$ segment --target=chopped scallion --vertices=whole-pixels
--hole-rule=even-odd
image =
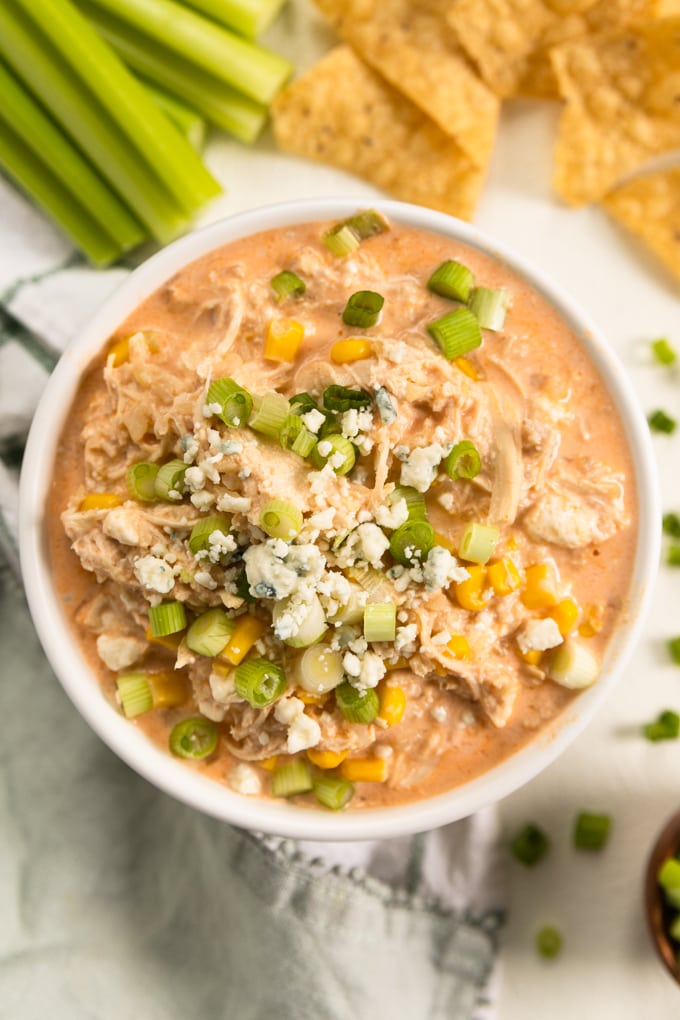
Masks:
[[[467,303],[471,295],[474,284],[474,275],[468,267],[456,260],[446,260],[433,272],[427,283],[428,289],[441,296]]]
[[[283,449],[291,450],[297,438],[305,429],[301,417],[297,414],[290,413],[286,417],[282,425],[278,435],[279,443]]]
[[[454,445],[444,462],[447,473],[453,481],[461,478],[470,479],[475,478],[481,470],[481,457],[473,442],[467,440],[462,440]]]
[[[158,498],[155,485],[160,465],[149,462],[137,462],[129,467],[126,477],[128,490],[132,498],[147,502],[153,502]]]
[[[326,463],[330,463],[336,475],[346,475],[353,467],[356,461],[356,451],[350,440],[340,434],[331,434],[316,444],[311,454],[312,462],[317,469],[322,470]]]
[[[354,292],[350,297],[342,314],[343,323],[356,328],[370,328],[377,323],[384,304],[384,298],[376,292],[368,290]]]
[[[357,689],[350,682],[345,681],[335,689],[335,697],[337,706],[345,718],[351,723],[368,724],[374,721],[378,714],[380,706],[378,694],[372,687],[362,690]]]
[[[389,230],[389,226],[386,220],[380,214],[373,210],[366,210],[335,225],[323,234],[322,239],[324,244],[331,253],[339,257],[343,257],[350,254],[358,248],[360,243],[372,236]]]
[[[662,527],[663,525],[663,532],[673,538],[680,539],[680,516],[672,511],[663,516]]]
[[[222,410],[217,414],[223,422],[229,426],[236,427],[245,425],[248,421],[253,407],[253,401],[251,395],[242,387],[231,378],[221,378],[212,382],[206,396],[206,404],[210,406],[219,404]]]
[[[680,543],[673,543],[668,547],[666,561],[669,566],[680,566]]]
[[[303,758],[296,758],[275,767],[272,774],[272,795],[278,797],[289,797],[308,792],[313,789],[313,782],[311,769],[307,761]]]
[[[207,757],[216,750],[218,739],[218,731],[214,723],[202,716],[197,716],[182,720],[173,727],[169,736],[169,749],[176,756],[188,759],[199,760]]]
[[[676,890],[680,890],[680,859],[673,857],[668,857],[662,863],[657,874],[657,879],[658,883],[665,891]]]
[[[671,417],[661,409],[659,409],[649,415],[648,420],[649,425],[652,431],[667,434],[671,434],[675,431],[677,424],[676,420]]]
[[[475,315],[467,307],[459,307],[427,325],[427,330],[439,346],[444,356],[449,360],[453,360],[462,356],[479,347],[482,342],[482,335],[479,323]]]
[[[315,434],[306,429],[302,429],[302,431],[298,434],[290,447],[291,451],[303,458],[309,457],[317,443],[317,438]]]
[[[185,629],[187,622],[184,604],[175,600],[149,607],[149,620],[152,636],[160,637],[176,633]]]
[[[145,673],[140,671],[126,674],[119,674],[116,679],[116,685],[118,698],[126,718],[132,718],[151,710],[153,706],[153,699],[152,692]]]
[[[500,533],[498,527],[491,525],[484,525],[474,522],[467,525],[462,534],[459,545],[459,556],[466,561],[481,564],[487,563],[494,551],[498,542]]]
[[[434,530],[428,521],[420,518],[413,518],[408,520],[394,531],[390,537],[390,553],[397,562],[406,566],[418,561],[423,562],[426,558],[435,541]]]
[[[596,814],[588,812],[580,812],[575,819],[573,835],[573,846],[579,849],[599,850],[604,847],[608,839],[611,826],[611,817],[604,814]]]
[[[672,739],[677,739],[680,734],[680,715],[672,710],[664,710],[659,715],[656,720],[648,723],[643,726],[643,734],[649,741],[654,742]]]
[[[347,806],[353,797],[355,792],[354,784],[348,780],[322,772],[314,777],[312,789],[315,797],[324,806],[332,810],[340,810]]]
[[[308,411],[318,409],[318,404],[310,394],[305,392],[301,392],[290,398],[289,403],[291,411],[297,415],[301,415],[307,413]]]
[[[271,279],[270,283],[277,295],[278,301],[280,304],[289,297],[298,296],[304,294],[306,289],[306,284],[298,275],[289,270],[282,270]]]
[[[291,503],[281,500],[271,500],[265,504],[261,511],[259,521],[260,526],[270,537],[282,539],[290,542],[300,532],[303,522],[303,516],[299,509]]]
[[[680,665],[680,636],[668,640],[668,647],[669,653],[674,663]]]
[[[289,413],[289,402],[285,397],[274,391],[269,391],[263,395],[257,407],[257,403],[248,424],[252,429],[265,435],[274,436],[278,435]]]
[[[410,486],[397,485],[394,490],[390,498],[390,503],[393,504],[402,499],[406,502],[409,519],[426,519],[427,513],[424,494]]]
[[[396,634],[396,604],[391,603],[375,603],[367,605],[364,609],[363,620],[363,631],[365,640],[369,642],[387,642],[394,641]]]
[[[473,291],[469,303],[470,311],[475,315],[481,328],[496,331],[503,330],[509,299],[509,293],[504,289],[494,289],[483,287],[476,287]]]
[[[215,607],[204,612],[193,621],[186,634],[186,644],[193,651],[202,656],[211,657],[219,655],[225,647],[235,628],[235,622],[221,607]]]
[[[555,958],[561,952],[563,941],[562,936],[558,929],[552,926],[545,926],[537,932],[535,941],[537,951],[542,958],[549,959]]]
[[[183,460],[173,459],[160,467],[155,478],[154,485],[156,496],[160,499],[171,502],[180,500],[185,491],[185,474],[188,466]]]
[[[371,404],[371,396],[367,391],[354,389],[334,384],[327,387],[323,394],[323,405],[326,410],[337,412],[345,412],[351,409],[368,408]]]
[[[546,833],[533,823],[528,823],[516,834],[511,843],[511,850],[515,858],[521,863],[528,867],[532,867],[545,857],[550,848],[550,840]]]
[[[285,672],[280,666],[263,658],[246,659],[238,665],[234,674],[235,691],[255,709],[260,709],[270,704],[283,694],[288,686]]]
[[[210,536],[215,532],[220,532],[225,535],[229,534],[230,526],[230,520],[226,516],[218,515],[200,518],[193,526],[189,537],[188,544],[189,550],[195,557],[197,553],[210,549]]]
[[[677,353],[674,347],[666,337],[661,337],[651,342],[651,347],[653,355],[660,364],[667,365],[671,365],[675,363],[677,359]]]

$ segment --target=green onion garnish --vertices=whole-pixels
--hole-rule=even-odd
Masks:
[[[674,857],[670,857],[665,859],[661,865],[657,874],[657,879],[658,883],[666,892],[672,890],[680,890],[680,859]]]
[[[210,550],[210,537],[214,532],[218,531],[224,534],[228,534],[230,529],[230,521],[227,517],[220,515],[215,515],[199,519],[193,526],[188,541],[189,551],[194,555],[201,551]]]
[[[128,490],[132,498],[147,502],[154,502],[157,498],[155,483],[159,469],[159,465],[148,462],[138,462],[130,466],[127,472],[126,479]]]
[[[674,663],[680,665],[680,636],[668,640],[668,647],[669,653]]]
[[[373,326],[377,323],[384,304],[384,298],[378,292],[366,290],[353,293],[350,297],[342,314],[343,323],[356,328],[368,328]]]
[[[323,394],[323,406],[327,411],[345,412],[351,409],[368,408],[371,404],[371,395],[363,390],[357,390],[335,384],[326,388]]]
[[[643,735],[650,741],[654,742],[671,739],[676,739],[680,734],[680,715],[672,710],[664,710],[659,715],[656,720],[648,723],[643,726]]]
[[[470,297],[474,283],[474,275],[468,267],[461,263],[454,260],[445,260],[433,273],[427,283],[428,289],[441,296],[454,300],[458,300],[467,303]]]
[[[479,347],[482,342],[482,335],[480,326],[476,317],[468,308],[460,307],[427,325],[427,330],[439,346],[444,356],[449,360],[453,360],[466,354]]]
[[[608,839],[611,826],[611,819],[608,815],[585,812],[580,812],[576,818],[573,833],[573,844],[575,848],[582,849],[600,850],[604,847]]]
[[[541,957],[548,959],[555,958],[560,952],[562,947],[563,941],[561,933],[554,926],[545,926],[536,933],[535,942],[537,951]]]
[[[336,475],[346,475],[352,468],[356,461],[356,451],[350,440],[340,434],[332,434],[325,437],[316,444],[311,454],[311,460],[315,467],[321,471],[329,460]]]
[[[306,285],[304,281],[292,271],[284,270],[274,276],[270,281],[271,285],[278,297],[279,304],[286,300],[286,298],[304,294],[306,289]]]
[[[265,435],[274,436],[278,435],[289,413],[290,408],[288,400],[282,395],[274,391],[268,391],[259,400],[254,401],[254,411],[248,423],[252,429]]]
[[[669,566],[680,566],[680,544],[676,543],[672,543],[668,548],[666,561]]]
[[[185,629],[187,624],[184,604],[177,601],[168,601],[149,607],[149,620],[152,636],[160,637],[179,632]]]
[[[318,439],[322,439],[332,435],[341,434],[342,430],[340,422],[334,414],[326,411],[326,417],[324,422],[318,432]]]
[[[662,524],[663,532],[673,538],[680,539],[680,516],[673,512],[669,512],[663,516]]]
[[[673,365],[677,359],[677,353],[667,337],[661,337],[651,342],[651,346],[652,352],[656,360],[661,364],[666,365]]]
[[[135,672],[124,674],[119,674],[116,679],[117,694],[124,714],[127,718],[133,718],[150,710],[153,706],[153,697],[150,685],[144,672]]]
[[[454,445],[444,461],[445,468],[452,481],[460,478],[471,479],[477,476],[481,469],[481,458],[476,446],[469,440],[462,440]]]
[[[289,403],[291,411],[297,415],[301,415],[307,413],[308,411],[318,409],[318,405],[315,399],[307,392],[301,392],[290,398]]]
[[[390,498],[390,504],[398,503],[401,498],[406,502],[409,519],[426,519],[427,513],[424,494],[410,486],[396,485]]]
[[[218,404],[223,408],[217,415],[226,425],[234,427],[243,426],[247,423],[252,410],[253,402],[251,395],[242,387],[231,378],[222,378],[212,382],[208,390],[206,401],[207,405]]]
[[[193,621],[186,634],[186,644],[193,651],[200,655],[211,657],[218,655],[222,652],[235,628],[235,621],[226,614],[225,610],[219,607],[215,607],[204,612]]]
[[[322,240],[327,249],[334,255],[339,257],[343,257],[350,254],[358,248],[360,244],[360,239],[351,227],[346,224],[340,224],[331,229],[322,236]]]
[[[170,732],[169,739],[169,749],[175,755],[182,758],[198,760],[206,757],[213,753],[217,746],[218,736],[217,727],[209,720],[202,716],[188,718],[177,723]]]
[[[317,800],[326,807],[332,810],[341,810],[350,802],[354,795],[355,788],[352,782],[324,772],[315,776],[313,780],[313,792]]]
[[[313,789],[313,783],[311,769],[307,761],[303,758],[295,758],[276,767],[272,774],[272,795],[278,797],[288,797],[308,792]]]
[[[472,293],[469,304],[470,311],[475,315],[479,323],[480,327],[494,331],[503,330],[509,299],[509,293],[504,289],[494,289],[483,287],[476,287]]]
[[[677,423],[675,419],[666,414],[663,410],[659,409],[649,415],[648,420],[649,426],[653,431],[667,434],[671,434],[675,431]]]
[[[355,251],[363,240],[388,230],[389,226],[385,219],[374,210],[366,210],[335,225],[322,235],[322,241],[328,250],[336,256],[343,257]]]
[[[365,640],[371,642],[394,641],[396,634],[396,604],[391,603],[376,603],[367,605],[364,609],[363,620],[363,631]]]
[[[466,527],[461,536],[458,553],[461,558],[467,561],[485,565],[493,553],[498,542],[500,533],[498,527],[491,525],[483,525],[472,521]]]
[[[517,833],[510,844],[512,853],[518,861],[528,867],[533,867],[546,856],[550,847],[550,840],[546,833],[533,823],[528,823]]]
[[[155,478],[154,485],[156,497],[168,501],[175,501],[180,500],[185,491],[185,475],[187,467],[183,460],[173,459],[160,467]]]
[[[292,541],[302,528],[303,516],[299,509],[291,503],[280,500],[271,500],[262,508],[259,519],[259,525],[270,537]]]
[[[379,700],[377,692],[371,687],[364,690],[359,690],[346,680],[335,689],[335,697],[337,706],[347,721],[359,724],[368,724],[374,721],[379,711]]]
[[[299,414],[290,413],[286,417],[280,429],[278,437],[280,446],[284,449],[288,450],[292,449],[295,441],[299,435],[305,428]]]
[[[408,566],[417,560],[424,561],[434,544],[434,530],[427,520],[414,518],[408,520],[394,531],[390,537],[390,553],[397,562]]]
[[[315,447],[317,442],[317,438],[315,434],[305,428],[297,435],[291,447],[291,451],[303,458],[309,457]]]
[[[269,705],[283,694],[287,687],[287,679],[284,670],[276,664],[263,658],[255,658],[246,660],[238,665],[234,674],[235,691],[254,708],[259,709]]]

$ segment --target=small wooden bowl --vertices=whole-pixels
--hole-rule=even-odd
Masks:
[[[680,846],[680,810],[669,821],[658,837],[651,851],[647,866],[644,892],[647,921],[650,934],[658,955],[670,975],[680,986],[680,972],[679,947],[669,936],[667,932],[671,909],[665,903],[663,891],[656,880],[660,866],[667,857],[674,854]]]

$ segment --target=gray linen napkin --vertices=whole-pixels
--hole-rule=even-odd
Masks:
[[[301,844],[245,833],[195,812],[156,790],[117,759],[78,717],[50,670],[37,641],[21,592],[15,540],[18,468],[31,415],[53,364],[76,330],[126,274],[124,268],[99,273],[83,265],[51,227],[0,179],[0,456],[0,646],[3,656],[0,713],[3,724],[0,841],[0,1020],[31,1020],[43,1014],[77,1020],[140,1016],[147,1020],[182,1020],[189,1015],[242,1020],[396,1020],[482,1020],[495,1014],[503,891],[499,865],[497,819],[493,809],[428,834],[373,843]]]

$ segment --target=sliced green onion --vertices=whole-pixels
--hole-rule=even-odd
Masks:
[[[427,283],[428,289],[441,296],[454,300],[458,300],[467,303],[471,295],[474,284],[474,275],[468,267],[456,260],[446,260],[433,272]]]
[[[313,782],[311,769],[305,758],[295,758],[276,767],[272,774],[272,795],[278,797],[288,797],[308,792],[313,789]]]
[[[454,445],[444,462],[445,468],[451,479],[456,480],[460,478],[471,479],[477,476],[481,469],[481,457],[475,445],[469,440],[462,440]]]
[[[270,704],[282,695],[288,686],[285,672],[280,666],[264,658],[255,658],[245,660],[237,666],[234,676],[235,691],[255,709],[260,709]]]
[[[562,936],[558,929],[552,926],[545,926],[537,932],[535,941],[537,951],[541,957],[548,959],[555,958],[561,952],[563,941]]]
[[[262,508],[259,519],[260,527],[271,537],[290,541],[300,532],[303,522],[303,516],[300,510],[291,503],[281,500],[271,500]]]
[[[250,593],[250,585],[245,568],[243,566],[234,583],[236,595],[247,603],[252,603],[256,601],[256,598]]]
[[[126,481],[128,490],[132,498],[147,502],[153,502],[158,498],[155,485],[160,465],[149,462],[138,462],[131,465],[127,472]]]
[[[269,391],[263,395],[259,403],[256,407],[248,423],[252,429],[265,435],[274,436],[278,435],[289,413],[289,402],[284,396],[274,391]]]
[[[156,475],[154,485],[156,497],[170,502],[180,500],[185,491],[185,474],[188,466],[183,460],[173,459],[160,467]]]
[[[215,515],[199,519],[192,528],[188,542],[189,551],[195,556],[198,552],[210,549],[210,537],[216,530],[226,535],[229,533],[231,522],[226,516]]]
[[[298,437],[305,429],[300,416],[291,412],[286,417],[282,425],[278,435],[279,443],[283,449],[292,450],[295,441]]]
[[[498,542],[500,534],[498,527],[491,525],[482,525],[474,522],[467,525],[462,534],[459,545],[459,556],[467,561],[482,564],[486,564],[494,551]]]
[[[396,634],[396,605],[392,603],[376,603],[367,605],[364,609],[363,620],[363,632],[365,640],[371,642],[394,641]]]
[[[346,475],[352,468],[356,461],[356,451],[350,440],[340,434],[332,434],[323,438],[314,448],[311,455],[312,462],[317,469],[321,470],[330,459],[335,475]],[[324,443],[331,447],[328,451],[322,454],[319,449]]]
[[[319,430],[317,438],[322,439],[326,438],[331,435],[336,435],[341,434],[342,431],[340,423],[334,414],[330,413],[326,413],[326,418]]]
[[[124,714],[127,718],[133,718],[152,709],[153,705],[153,697],[150,685],[144,672],[135,672],[124,674],[119,674],[116,679],[117,694]]]
[[[364,690],[359,690],[346,680],[335,689],[335,697],[337,706],[347,721],[359,724],[368,724],[374,721],[379,711],[379,698],[377,692],[371,687]]]
[[[284,302],[287,298],[304,294],[306,289],[306,285],[304,281],[292,271],[286,270],[282,270],[271,279],[270,283],[277,295],[278,299],[278,304]]]
[[[160,637],[179,632],[185,629],[187,624],[184,604],[177,601],[170,601],[149,607],[149,619],[151,632],[154,637]]]
[[[386,575],[382,571],[372,567],[361,568],[353,567],[349,567],[346,572],[348,579],[354,581],[375,600],[387,602],[391,595],[391,588]],[[362,604],[361,618],[363,621],[363,606]]]
[[[675,349],[666,337],[661,337],[651,342],[651,347],[653,355],[660,364],[667,365],[671,365],[675,363],[677,359],[677,354]]]
[[[318,596],[314,592],[304,606],[304,616],[300,619],[294,632],[290,636],[281,638],[291,647],[298,648],[307,647],[316,643],[322,638],[328,628],[324,611]],[[274,605],[272,616],[274,627],[277,632],[282,620],[289,615],[291,606],[290,599],[280,599]],[[295,607],[299,610],[302,607]]]
[[[289,403],[291,410],[297,415],[301,415],[307,413],[308,411],[318,409],[318,405],[315,399],[307,392],[301,392],[290,398]]]
[[[680,566],[680,544],[676,543],[672,543],[668,548],[666,560],[667,564],[671,566]]]
[[[386,220],[380,214],[373,210],[366,210],[335,225],[322,235],[322,241],[329,251],[336,256],[343,257],[358,249],[360,242],[390,229]]]
[[[680,734],[680,715],[674,711],[670,710],[664,710],[659,715],[655,721],[646,724],[643,728],[643,735],[650,741],[654,742],[671,739],[677,739]]]
[[[231,378],[222,378],[212,382],[206,396],[206,405],[220,404],[221,410],[217,415],[226,425],[234,427],[243,426],[248,422],[253,406],[253,401],[250,394]]]
[[[313,792],[317,800],[326,807],[332,810],[342,810],[352,799],[355,792],[354,784],[350,781],[324,772],[321,772],[314,777],[313,784]]]
[[[359,238],[352,228],[346,224],[342,224],[333,228],[322,236],[322,240],[329,251],[334,255],[339,257],[343,257],[350,254],[358,248],[361,242]]]
[[[472,293],[469,303],[469,309],[476,317],[481,328],[498,331],[503,329],[509,301],[509,294],[504,288],[494,289],[483,287],[476,287]]]
[[[674,857],[670,857],[665,859],[661,865],[657,874],[657,879],[658,883],[665,891],[676,890],[680,890],[680,859]]]
[[[343,672],[342,657],[338,651],[332,650],[327,644],[316,644],[306,649],[299,661],[297,668],[299,676],[299,685],[307,692],[317,694],[326,693],[339,685],[343,680]]]
[[[659,409],[649,415],[648,422],[651,429],[656,432],[667,434],[671,434],[675,431],[677,424],[676,420],[669,416],[663,410]]]
[[[567,637],[551,654],[548,666],[548,676],[555,682],[570,689],[582,689],[594,683],[599,674],[599,664],[595,655],[586,647],[571,637]]]
[[[204,612],[193,621],[187,632],[185,640],[188,647],[193,651],[203,656],[212,657],[219,655],[225,647],[235,628],[235,622],[221,607],[215,607]]]
[[[397,562],[406,565],[411,564],[415,561],[424,561],[435,542],[434,530],[428,521],[415,518],[408,520],[394,531],[390,537],[390,553]]]
[[[449,360],[453,360],[466,354],[479,347],[482,342],[482,335],[480,326],[476,317],[468,308],[460,307],[427,325],[427,330],[439,346],[444,356]]]
[[[668,647],[669,653],[674,663],[680,665],[680,636],[668,640]]]
[[[600,850],[604,847],[608,839],[611,826],[611,817],[604,814],[596,814],[588,812],[580,812],[576,818],[573,833],[573,844],[575,848],[584,849]]]
[[[533,823],[527,823],[514,837],[510,845],[513,856],[521,863],[528,867],[533,867],[546,856],[550,848],[550,840],[546,833]]]
[[[680,516],[673,512],[669,512],[663,516],[662,527],[663,525],[663,532],[673,538],[680,539]]]
[[[317,440],[316,435],[307,429],[303,429],[296,437],[291,447],[291,451],[303,458],[308,458],[316,446]]]
[[[323,406],[327,411],[343,412],[353,409],[368,408],[371,404],[371,396],[367,391],[353,389],[335,384],[327,387],[323,394]]]
[[[342,314],[343,322],[347,325],[360,328],[368,328],[373,326],[377,323],[384,304],[384,297],[377,292],[366,290],[353,293],[350,297]]]
[[[214,723],[202,716],[188,718],[177,723],[172,729],[169,736],[169,749],[174,755],[187,759],[199,760],[207,757],[214,752],[217,746],[218,736],[217,728]]]
[[[407,486],[397,485],[390,496],[390,503],[393,504],[402,499],[406,502],[409,519],[426,519],[427,515],[425,496],[413,487]]]

